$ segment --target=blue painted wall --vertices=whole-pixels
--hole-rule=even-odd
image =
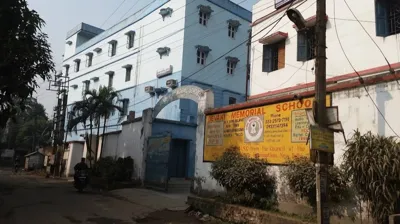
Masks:
[[[152,132],[153,135],[160,135],[165,133],[170,132],[172,136],[172,139],[182,139],[189,140],[189,149],[187,155],[187,175],[190,179],[194,177],[195,163],[196,130],[197,126],[193,124],[191,124],[180,122],[174,122],[163,120],[158,119],[153,123]],[[170,156],[174,156],[172,153]]]
[[[216,108],[224,106],[229,105],[229,97],[233,97],[237,99],[237,103],[244,102],[246,97],[242,94],[229,90],[218,87],[220,86],[215,86],[208,84],[199,82],[194,80],[187,79],[183,81],[183,85],[194,85],[199,87],[205,90],[210,89],[214,92],[214,107]],[[181,100],[180,105],[181,112],[180,115],[180,120],[184,122],[197,123],[197,103],[193,102],[194,101],[183,99],[185,100]]]

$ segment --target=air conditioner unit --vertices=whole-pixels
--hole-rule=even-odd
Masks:
[[[176,88],[178,84],[177,80],[173,79],[168,80],[166,82],[166,86],[170,88]]]
[[[146,86],[145,88],[145,92],[151,94],[153,94],[155,91],[153,86]]]

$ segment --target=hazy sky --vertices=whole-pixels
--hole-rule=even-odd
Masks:
[[[137,10],[148,4],[151,0],[27,0],[30,8],[35,10],[40,14],[41,18],[45,20],[46,24],[43,31],[48,34],[53,54],[54,60],[57,66],[57,70],[59,70],[62,62],[62,56],[64,52],[65,41],[66,33],[81,22],[83,22],[106,29],[118,22],[125,14],[125,18],[132,14]],[[37,90],[37,96],[40,103],[44,105],[49,116],[52,116],[52,109],[55,105],[56,100],[56,96],[54,92],[47,91],[48,83],[44,83],[40,80],[41,88]],[[232,0],[233,2],[238,3],[243,2],[239,5],[251,10],[252,6],[259,0]],[[121,3],[122,5],[111,18],[110,16],[117,8]]]

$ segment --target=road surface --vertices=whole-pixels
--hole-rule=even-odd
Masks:
[[[121,224],[142,223],[155,224],[159,223],[180,224],[189,223],[194,224],[203,223],[193,217],[190,217],[182,212],[158,211],[151,211],[148,207],[125,200],[122,198],[112,196],[112,194],[91,191],[82,193],[79,193],[72,187],[72,183],[64,180],[48,179],[33,176],[13,174],[11,171],[4,170],[0,170],[0,224],[7,224],[87,224]]]

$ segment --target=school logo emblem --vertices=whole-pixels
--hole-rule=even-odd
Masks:
[[[253,117],[249,117],[244,120],[245,123],[244,134],[245,139],[243,140],[246,142],[261,142],[265,139],[262,138],[264,137],[263,133],[263,116],[251,116]]]

